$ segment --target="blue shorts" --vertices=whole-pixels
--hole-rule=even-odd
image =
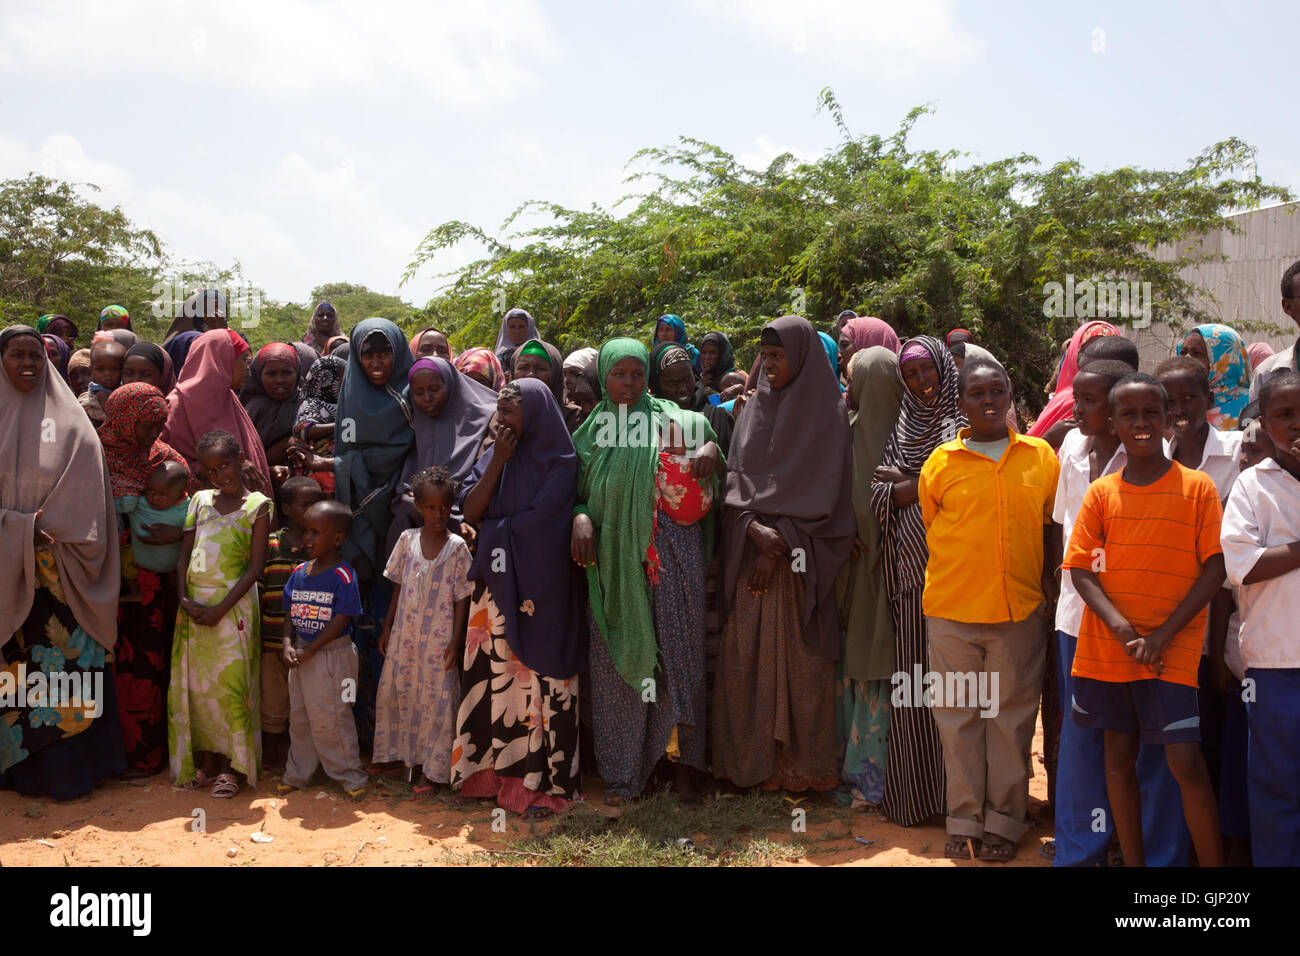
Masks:
[[[1199,741],[1201,736],[1197,688],[1155,679],[1149,679],[1127,682],[1110,682],[1076,676],[1072,705],[1073,720],[1080,726],[1107,730],[1139,736],[1142,743],[1163,744]]]

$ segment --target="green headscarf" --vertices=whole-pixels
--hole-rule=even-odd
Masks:
[[[898,371],[898,357],[889,347],[873,346],[855,353],[851,361],[851,389],[859,409],[850,416],[853,477],[852,500],[857,526],[857,535],[863,546],[860,557],[847,561],[840,574],[837,591],[841,618],[846,634],[843,662],[844,675],[860,681],[888,680],[895,671],[894,658],[895,634],[881,559],[881,537],[879,524],[871,505],[872,476],[898,419],[903,387]]]
[[[655,514],[660,425],[670,420],[681,424],[688,450],[695,450],[717,438],[704,416],[680,408],[675,402],[654,398],[647,389],[635,405],[623,409],[605,396],[572,437],[580,466],[577,513],[589,515],[597,535],[596,563],[587,569],[590,605],[617,672],[638,691],[644,680],[653,676],[659,654],[651,607],[651,589],[642,563],[651,542]],[[598,357],[598,373],[602,388],[612,368],[622,359],[635,358],[648,368],[648,351],[640,341],[620,337],[604,343]],[[711,548],[713,511],[704,518],[706,561]],[[719,474],[712,477],[716,502],[721,502]]]

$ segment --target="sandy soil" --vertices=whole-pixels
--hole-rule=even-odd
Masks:
[[[492,831],[492,805],[472,800],[459,805],[438,800],[418,803],[378,791],[360,804],[350,804],[332,787],[314,788],[280,797],[274,794],[275,779],[268,778],[229,801],[172,789],[165,774],[141,780],[107,782],[89,796],[64,803],[26,798],[0,791],[0,862],[5,866],[250,866],[380,866],[489,865],[503,858],[485,850],[508,851],[507,844],[538,832],[551,824],[530,824],[508,814],[505,833]],[[810,849],[807,856],[786,866],[996,866],[1000,864],[957,862],[943,858],[945,835],[941,823],[905,829],[869,814],[835,814],[833,819],[818,824],[814,813],[805,835],[775,830],[767,835],[776,842],[797,839]],[[1046,791],[1040,728],[1033,745],[1034,776],[1030,788],[1030,816],[1039,821],[1022,842],[1014,866],[1047,866],[1038,848],[1051,834],[1051,818],[1044,820]],[[589,780],[587,799],[594,810],[611,815],[618,812],[601,804],[599,780]],[[204,832],[195,832],[196,810],[203,811]],[[271,837],[270,843],[254,842],[254,833]]]

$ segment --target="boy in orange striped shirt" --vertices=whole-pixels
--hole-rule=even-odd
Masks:
[[[1111,422],[1128,455],[1125,469],[1094,481],[1085,495],[1063,563],[1085,605],[1072,671],[1076,681],[1072,710],[1078,725],[1104,728],[1108,796],[1126,865],[1144,866],[1138,779],[1134,768],[1140,741],[1163,744],[1170,769],[1180,786],[1184,812],[1199,864],[1218,867],[1222,857],[1215,795],[1201,751],[1196,686],[1208,604],[1226,579],[1219,539],[1222,510],[1213,481],[1203,473],[1183,467],[1165,456],[1162,439],[1167,417],[1168,397],[1157,379],[1140,372],[1123,377],[1110,391]]]

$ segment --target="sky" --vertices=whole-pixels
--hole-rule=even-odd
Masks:
[[[911,107],[930,103],[937,112],[920,120],[910,141],[915,148],[962,149],[979,162],[1027,152],[1047,163],[1075,157],[1092,171],[1128,166],[1179,168],[1208,145],[1234,135],[1257,148],[1259,175],[1300,195],[1300,145],[1281,95],[1296,82],[1284,32],[1295,8],[1270,0],[1159,2],[949,2],[945,0],[665,0],[645,2],[226,0],[219,4],[171,0],[1,0],[0,5],[0,180],[36,172],[101,187],[96,202],[120,206],[137,225],[154,229],[177,258],[242,264],[246,276],[275,299],[303,303],[315,285],[347,280],[421,304],[446,281],[436,275],[478,257],[479,248],[459,247],[400,288],[401,275],[423,235],[443,221],[464,219],[494,235],[519,203],[536,198],[578,207],[611,203],[629,191],[626,162],[641,147],[673,145],[681,135],[708,140],[758,168],[786,150],[809,160],[837,144],[837,129],[817,107],[821,89],[833,88],[853,132],[891,134]]]

